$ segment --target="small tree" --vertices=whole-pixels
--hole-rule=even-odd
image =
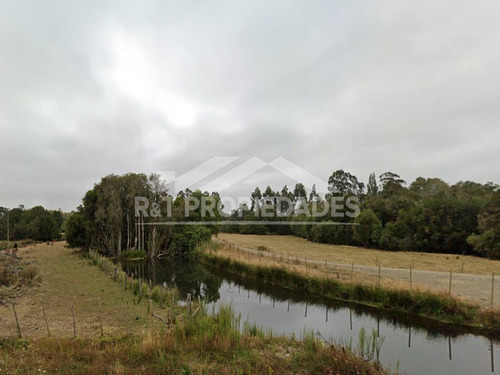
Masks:
[[[71,247],[84,247],[88,246],[88,240],[89,230],[84,218],[81,213],[73,213],[68,219],[66,225],[66,232],[65,232],[67,244]]]

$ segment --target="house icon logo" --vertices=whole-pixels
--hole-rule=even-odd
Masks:
[[[299,166],[282,157],[278,157],[270,162],[266,162],[256,156],[246,160],[241,161],[242,157],[228,156],[221,157],[213,157],[185,173],[177,177],[175,172],[167,171],[162,171],[156,172],[167,180],[167,186],[169,193],[175,196],[180,192],[188,189],[192,189],[197,183],[204,182],[197,188],[202,191],[217,192],[225,190],[247,178],[265,167],[269,166],[286,176],[294,180],[303,184],[305,188],[310,190],[315,186],[317,192],[325,194],[328,190],[328,183]],[[210,177],[232,164],[242,161],[229,170],[211,179]]]

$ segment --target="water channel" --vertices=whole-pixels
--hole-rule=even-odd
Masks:
[[[403,374],[422,375],[436,374],[443,375],[459,375],[500,374],[500,337],[485,337],[472,332],[427,320],[410,317],[332,300],[299,292],[247,280],[229,272],[213,268],[198,262],[179,259],[161,261],[123,264],[123,268],[130,274],[150,280],[155,284],[178,287],[181,296],[185,296],[189,293],[196,299],[198,295],[209,304],[208,311],[216,311],[221,304],[231,305],[236,315],[240,314],[242,323],[246,321],[274,334],[294,335],[298,339],[306,332],[312,331],[324,340],[347,344],[351,341],[352,348],[356,348],[360,330],[363,328],[369,334],[377,334],[383,341],[379,359],[386,366]]]

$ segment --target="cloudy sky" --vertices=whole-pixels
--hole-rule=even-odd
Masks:
[[[68,211],[75,209],[85,192],[109,173],[172,171],[179,175],[216,156],[241,157],[225,167],[225,172],[254,157],[266,163],[282,157],[323,180],[335,170],[344,169],[367,181],[369,173],[396,172],[409,183],[419,176],[439,177],[450,183],[464,180],[500,182],[500,2],[494,1],[419,0],[415,1],[143,1],[0,1],[0,206],[37,205]],[[273,167],[266,166],[241,184],[281,187],[284,181]]]

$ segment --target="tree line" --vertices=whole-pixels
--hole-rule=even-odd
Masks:
[[[482,255],[494,259],[500,258],[500,191],[498,185],[491,183],[483,184],[467,181],[450,185],[438,178],[418,178],[408,185],[397,173],[387,172],[377,177],[372,172],[366,184],[348,172],[337,170],[328,178],[328,192],[322,197],[313,186],[309,191],[301,182],[292,187],[274,190],[268,185],[263,191],[258,187],[250,194],[251,205],[243,203],[225,218],[217,210],[213,216],[202,216],[201,208],[185,211],[186,202],[194,198],[199,201],[206,197],[222,205],[219,193],[184,190],[172,198],[158,175],[150,175],[130,173],[122,176],[110,175],[105,177],[85,194],[82,205],[71,215],[66,224],[66,239],[71,246],[93,247],[108,255],[116,256],[129,249],[144,250],[150,257],[168,254],[181,254],[191,251],[200,243],[219,231],[253,234],[271,234],[296,235],[317,242],[344,245],[354,245],[398,251],[415,251]],[[163,212],[169,211],[168,221],[192,221],[195,225],[166,225],[164,218],[141,214],[137,215],[135,201],[137,195],[157,204],[157,209]],[[355,215],[350,215],[348,201],[355,197],[360,209]],[[264,222],[261,224],[233,225],[221,224],[220,221]],[[309,225],[321,221],[330,221],[348,225]],[[273,215],[264,217],[258,212],[264,208]],[[198,221],[211,221],[210,225],[196,225]],[[320,216],[307,214],[314,211],[325,212]],[[298,214],[289,209],[302,206]],[[337,206],[327,203],[336,198]],[[281,225],[269,225],[276,221]]]
[[[10,209],[4,207],[0,207],[0,238],[5,239],[8,237],[12,241],[18,241],[28,239],[39,241],[51,241],[60,239],[61,235],[61,229],[64,220],[62,211],[58,210],[48,210],[41,206],[36,206],[30,209],[26,209],[22,204],[16,208]]]
[[[400,176],[392,172],[383,173],[378,178],[372,172],[367,183],[360,182],[356,176],[342,170],[337,170],[328,178],[328,193],[323,197],[316,193],[314,185],[308,194],[303,184],[299,183],[291,190],[287,186],[275,191],[268,185],[263,193],[258,186],[251,194],[252,206],[241,205],[238,212],[234,211],[231,220],[267,221],[272,220],[307,222],[334,221],[350,225],[261,225],[223,226],[222,231],[250,234],[290,234],[299,236],[315,242],[344,245],[353,245],[397,251],[415,251],[445,253],[474,254],[496,259],[500,259],[500,191],[498,185],[491,183],[484,184],[468,181],[450,185],[438,178],[425,178],[419,177],[408,185]],[[311,212],[313,204],[320,209],[334,196],[344,199],[355,196],[359,201],[360,213],[355,217],[344,216],[332,218],[330,205],[326,215],[316,217],[305,215],[276,216],[270,219],[255,214],[259,204],[271,206],[278,214],[288,209],[272,202],[279,202],[279,197],[287,197],[295,205],[305,202]]]
[[[195,248],[200,242],[208,240],[218,230],[218,226],[195,225],[177,226],[165,225],[162,217],[150,217],[136,212],[135,203],[136,197],[142,197],[159,205],[158,210],[166,211],[168,202],[162,198],[172,198],[171,215],[170,221],[190,221],[195,222],[201,220],[199,210],[191,212],[188,218],[184,216],[184,201],[192,195],[200,197],[209,195],[198,191],[192,192],[188,190],[182,192],[174,199],[168,195],[166,185],[156,173],[148,176],[144,174],[129,173],[124,175],[110,175],[105,177],[85,194],[82,205],[71,215],[66,224],[66,240],[71,247],[95,248],[109,256],[118,256],[123,252],[133,249],[145,251],[150,258],[160,255],[177,255],[189,252]],[[213,218],[214,222],[219,218]]]

